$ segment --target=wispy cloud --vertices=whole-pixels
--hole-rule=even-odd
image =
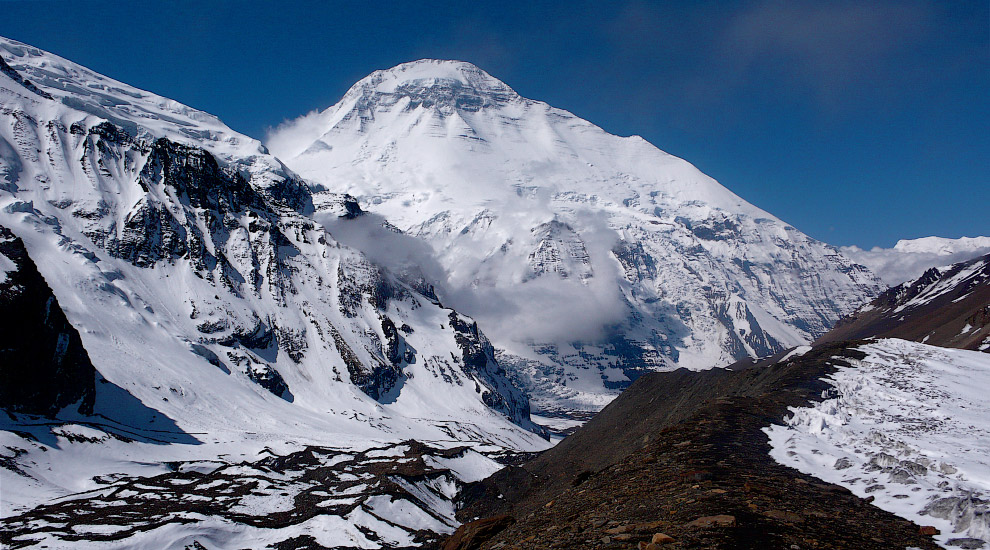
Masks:
[[[889,0],[870,2],[836,1],[832,2],[764,0],[728,5],[721,3],[693,3],[689,6],[631,0],[613,11],[601,26],[602,35],[617,56],[612,71],[631,112],[662,113],[664,124],[693,131],[700,124],[706,132],[716,131],[744,114],[735,108],[762,97],[771,103],[779,100],[795,102],[831,114],[847,105],[859,105],[856,100],[905,83],[917,68],[910,65],[907,55],[931,42],[935,22],[940,20],[937,5]],[[632,71],[636,80],[626,78]]]
[[[738,83],[770,73],[780,77],[792,84],[805,86],[821,100],[831,101],[848,87],[873,78],[888,59],[902,49],[919,43],[926,33],[929,8],[925,4],[900,2],[821,2],[769,0],[755,4],[735,16],[727,27],[714,53],[728,71],[728,75]]]
[[[290,120],[285,120],[275,128],[267,128],[264,142],[272,154],[284,160],[288,160],[303,152],[308,147],[314,143],[321,135],[329,129],[319,110],[314,110],[298,118]]]

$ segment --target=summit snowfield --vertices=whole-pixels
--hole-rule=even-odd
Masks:
[[[395,271],[442,281],[439,299],[477,318],[501,352],[500,357],[540,409],[597,410],[645,370],[716,367],[746,356],[761,356],[809,342],[884,288],[869,270],[737,196],[687,162],[662,151],[638,136],[618,137],[570,113],[518,95],[505,84],[468,62],[421,60],[374,73],[354,85],[336,105],[281,125],[268,137],[267,146],[294,171],[328,189],[353,195],[363,207],[395,225],[384,230],[368,225],[341,238],[403,254],[378,254]],[[411,236],[425,240],[433,251],[417,249]]]

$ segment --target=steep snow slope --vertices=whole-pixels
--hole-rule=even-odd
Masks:
[[[487,453],[542,449],[547,443],[534,433],[526,398],[510,384],[475,322],[421,294],[369,262],[359,251],[340,245],[313,217],[311,189],[255,141],[231,131],[215,117],[109,79],[37,48],[0,38],[0,130],[0,223],[21,239],[99,372],[92,416],[63,411],[57,420],[20,416],[3,420],[3,515],[16,514],[51,498],[102,487],[124,477],[166,473],[174,462],[257,460],[258,453],[285,454],[312,444],[341,451],[419,439],[441,449],[468,443]],[[360,215],[348,196],[321,193],[321,214]],[[189,520],[168,516],[180,526]],[[432,509],[425,496],[418,506]]]
[[[964,237],[956,239],[950,239],[938,237],[927,237],[911,240],[899,240],[893,248],[887,249],[877,247],[867,250],[854,246],[841,247],[842,253],[857,262],[870,268],[888,284],[892,286],[916,277],[930,268],[945,266],[990,253],[990,237]]]
[[[354,85],[336,105],[279,127],[267,143],[282,160],[307,178],[355,196],[364,207],[387,218],[405,233],[426,239],[437,254],[447,281],[440,297],[479,319],[541,408],[599,408],[645,369],[708,368],[740,357],[765,355],[812,340],[883,287],[867,269],[739,198],[687,162],[663,152],[639,137],[617,137],[563,110],[525,98],[475,66],[463,62],[423,60],[376,72]]]

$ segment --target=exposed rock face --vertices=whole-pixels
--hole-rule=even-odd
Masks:
[[[525,423],[530,413],[529,402],[525,395],[509,382],[504,368],[496,361],[494,349],[484,334],[479,331],[477,323],[451,310],[448,316],[451,328],[455,331],[455,340],[462,353],[461,362],[463,369],[476,385],[476,391],[481,394],[483,402],[490,407],[506,414],[519,423]]]
[[[28,90],[46,99],[52,99],[52,97],[46,92],[40,89],[29,81],[25,80],[19,73],[12,68],[0,57],[0,72],[8,76],[12,80],[21,85]]]
[[[443,550],[478,550],[484,543],[515,522],[515,518],[509,515],[501,515],[490,518],[481,519],[463,524],[448,538],[443,543]]]
[[[64,408],[72,406],[85,415],[93,410],[95,370],[75,328],[69,324],[56,298],[27,253],[22,242],[5,227],[0,226],[0,409],[12,412],[52,416]]]

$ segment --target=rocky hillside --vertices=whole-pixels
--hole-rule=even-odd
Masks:
[[[514,468],[502,470],[467,491],[459,517],[466,522],[443,548],[637,548],[656,541],[654,548],[772,548],[873,549],[938,547],[918,526],[875,507],[841,487],[826,483],[773,461],[763,428],[783,418],[788,408],[819,399],[828,386],[820,377],[864,354],[842,345],[824,345],[792,361],[759,363],[740,371],[675,372],[650,374],[641,378],[580,430],[534,460]],[[502,517],[500,529],[490,529],[485,537],[474,535],[485,524],[471,519]]]
[[[899,338],[939,346],[990,352],[990,254],[943,268],[931,268],[919,277],[888,289],[877,298],[837,324],[820,342],[870,337],[884,337]]]

